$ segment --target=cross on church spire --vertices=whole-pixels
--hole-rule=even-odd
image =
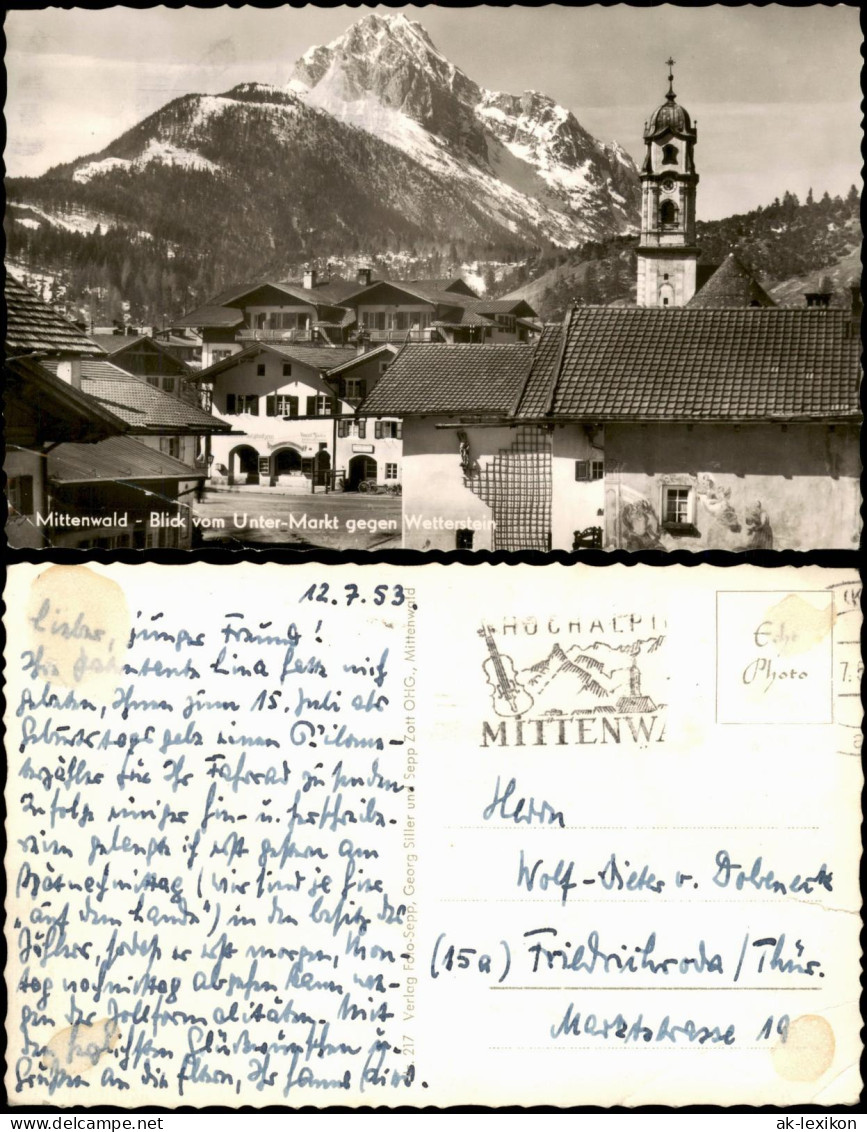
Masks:
[[[670,56],[665,62],[669,69],[668,79],[669,85],[669,90],[666,95],[666,98],[673,102],[676,96],[673,90],[673,73],[672,69],[676,61]]]

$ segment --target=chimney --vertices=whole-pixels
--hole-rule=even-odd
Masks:
[[[311,289],[316,286],[317,278],[317,272],[315,268],[308,264],[305,267],[303,275],[303,287],[306,289]]]
[[[365,287],[370,286],[372,278],[372,267],[363,267],[357,270],[356,279],[357,285]]]
[[[829,308],[832,296],[830,292],[812,292],[805,295],[807,306],[811,308]]]
[[[370,348],[370,334],[363,328],[359,330],[356,339],[356,351],[359,356],[367,352]]]
[[[70,385],[75,389],[80,391],[82,387],[81,361],[80,357],[65,357],[60,360],[58,364],[57,373],[58,378]]]

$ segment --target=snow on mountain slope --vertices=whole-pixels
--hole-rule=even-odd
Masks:
[[[299,60],[285,89],[342,120],[383,138],[439,174],[476,188],[512,231],[527,221],[555,242],[563,244],[634,229],[639,195],[637,169],[620,146],[604,146],[590,135],[569,111],[534,90],[518,96],[483,90],[438,51],[423,28],[403,15],[370,13],[326,46],[312,48]]]
[[[85,183],[95,176],[112,172],[119,169],[133,170],[153,162],[179,166],[186,168],[216,172],[219,167],[193,150],[177,147],[168,142],[151,138],[139,156],[133,159],[109,157],[87,163],[76,168],[73,174],[73,180],[79,183]]]

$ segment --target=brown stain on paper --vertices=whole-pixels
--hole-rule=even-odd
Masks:
[[[123,588],[109,578],[83,565],[53,565],[38,575],[31,584],[26,606],[27,645],[38,656],[47,682],[65,687],[86,689],[91,696],[110,696],[122,669],[131,623],[130,614]]]
[[[831,632],[835,619],[833,599],[829,596],[827,606],[820,610],[797,594],[790,594],[768,610],[762,629],[776,648],[779,656],[791,656],[806,652],[816,645]]]
[[[39,1060],[50,1070],[64,1070],[70,1077],[83,1076],[97,1066],[106,1055],[110,1055],[120,1042],[121,1035],[118,1023],[115,1019],[106,1018],[94,1023],[81,1022],[57,1032],[47,1044]]]
[[[795,1082],[810,1082],[818,1080],[831,1066],[835,1052],[835,1037],[830,1023],[821,1015],[803,1015],[791,1021],[785,1041],[780,1041],[771,1052],[775,1070],[782,1079]]]

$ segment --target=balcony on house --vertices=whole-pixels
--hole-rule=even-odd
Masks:
[[[313,332],[310,327],[284,328],[265,327],[245,327],[238,331],[237,339],[244,342],[257,341],[284,343],[311,342],[313,338]]]
[[[385,328],[364,328],[363,332],[370,342],[380,344],[390,342],[401,344],[406,343],[424,343],[441,341],[441,336],[435,327],[428,327],[411,329]]]

